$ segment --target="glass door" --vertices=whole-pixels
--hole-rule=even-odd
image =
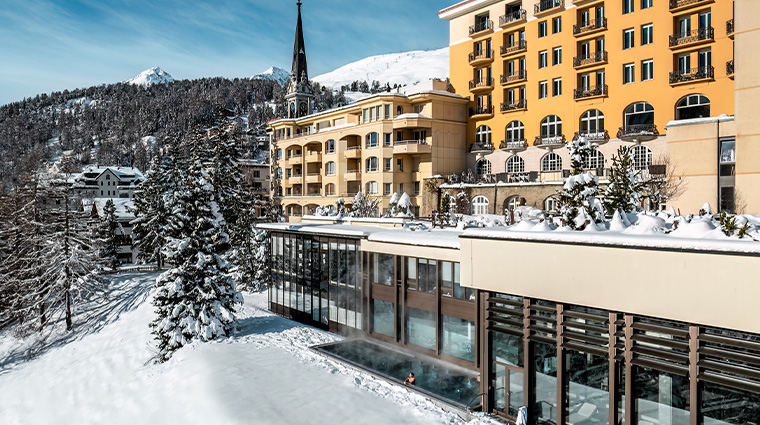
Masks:
[[[525,406],[524,376],[522,369],[516,368],[499,363],[494,363],[494,376],[492,381],[494,402],[493,409],[497,411],[502,412],[514,420],[517,417],[520,407]]]
[[[691,30],[691,19],[690,17],[686,17],[679,20],[678,24],[679,32],[679,38],[683,38],[688,36]]]
[[[691,68],[690,63],[690,56],[689,54],[685,54],[678,57],[679,74],[683,75],[687,74],[689,73]]]
[[[580,20],[580,25],[581,27],[585,27],[589,25],[589,20],[590,22],[589,15],[590,17],[589,10],[585,10],[581,12],[580,11],[579,22]]]

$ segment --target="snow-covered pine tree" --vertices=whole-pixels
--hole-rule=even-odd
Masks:
[[[601,205],[596,196],[598,192],[598,181],[596,176],[588,172],[584,172],[584,160],[594,153],[597,145],[592,143],[585,137],[582,136],[574,140],[569,141],[567,145],[571,159],[572,175],[566,179],[563,190],[559,192],[559,211],[563,224],[573,229],[582,230],[586,227],[586,221],[597,223],[603,221],[604,217]]]
[[[230,226],[234,225],[237,221],[237,216],[246,203],[240,190],[242,177],[239,162],[240,155],[239,146],[243,143],[240,139],[241,134],[240,129],[234,121],[227,118],[228,114],[220,113],[215,126],[209,131],[210,147],[213,153],[211,160],[211,181],[216,191],[215,198],[225,222]]]
[[[610,171],[610,182],[604,193],[604,198],[603,203],[606,215],[611,216],[617,211],[622,209],[623,212],[632,212],[639,203],[640,199],[641,185],[639,178],[639,173],[634,169],[632,151],[628,146],[620,146],[617,151],[616,155],[612,156],[612,165]]]
[[[118,250],[119,244],[118,237],[118,233],[124,233],[121,224],[117,221],[116,212],[116,208],[112,199],[108,199],[103,208],[103,215],[100,219],[98,227],[98,236],[100,240],[100,256],[105,265],[112,270],[116,270],[120,267],[120,263],[118,259]],[[92,209],[96,209],[95,204]]]
[[[242,302],[242,296],[237,290],[234,280],[229,276],[229,264],[224,257],[230,243],[228,234],[224,230],[224,222],[214,198],[216,191],[204,166],[202,138],[194,137],[191,143],[192,158],[189,162],[188,174],[181,189],[174,192],[169,205],[170,209],[168,239],[163,251],[172,267],[157,279],[153,304],[156,309],[157,318],[151,323],[158,345],[160,362],[168,360],[175,351],[195,339],[206,341],[229,334],[234,321],[235,304]]]
[[[376,196],[373,200],[369,194],[365,195],[360,191],[358,191],[353,200],[351,215],[353,217],[373,217],[377,216],[380,200]]]
[[[409,196],[405,191],[401,196],[398,202],[397,211],[396,217],[404,217],[413,218],[414,216],[412,209],[412,204]]]
[[[385,216],[388,217],[393,217],[397,214],[398,210],[398,206],[399,196],[397,192],[394,192],[391,197],[387,211]]]
[[[256,291],[264,287],[268,287],[270,280],[268,231],[254,228],[256,220],[254,208],[249,208],[239,213],[236,227],[238,231],[234,233],[233,244],[233,254],[234,262],[231,270],[233,278],[240,284],[240,288],[250,291]]]

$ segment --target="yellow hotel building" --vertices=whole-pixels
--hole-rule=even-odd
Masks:
[[[707,201],[716,209],[759,211],[760,200],[753,199],[752,187],[760,182],[757,150],[756,105],[751,99],[757,94],[759,62],[757,53],[759,5],[755,0],[551,0],[531,1],[465,0],[439,12],[439,18],[450,21],[450,80],[455,92],[470,99],[467,130],[468,166],[479,174],[502,174],[507,185],[514,183],[499,199],[511,199],[522,194],[519,184],[560,182],[571,166],[564,142],[582,134],[598,142],[600,155],[589,160],[588,167],[604,178],[614,153],[622,143],[634,147],[635,166],[646,173],[667,155],[675,178],[684,179],[685,193],[667,204],[694,213]],[[545,209],[550,199],[528,199],[526,203]]]

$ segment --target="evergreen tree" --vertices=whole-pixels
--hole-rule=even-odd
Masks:
[[[373,200],[369,195],[365,195],[360,191],[358,191],[353,200],[351,214],[352,217],[377,217],[380,201],[376,196]]]
[[[157,279],[153,304],[156,308],[157,317],[151,324],[158,343],[160,361],[167,361],[175,351],[195,339],[206,341],[229,334],[234,321],[235,304],[242,302],[242,298],[229,274],[229,265],[223,256],[230,247],[229,235],[225,232],[225,224],[214,197],[216,191],[206,170],[202,155],[203,140],[195,136],[191,142],[192,155],[187,176],[181,189],[173,192],[168,206],[171,211],[168,222],[168,239],[163,251],[172,267]]]
[[[611,216],[617,211],[630,212],[634,210],[639,203],[640,199],[641,184],[639,181],[638,171],[634,170],[632,152],[628,146],[622,146],[617,149],[617,154],[612,157],[612,166],[610,170],[610,182],[604,193],[604,199],[603,203],[606,215]]]
[[[254,227],[256,218],[254,209],[250,208],[241,212],[238,217],[237,231],[233,240],[235,264],[232,273],[236,281],[240,283],[241,290],[255,291],[269,286],[271,279],[269,263],[269,243],[268,232]]]
[[[211,169],[211,180],[216,192],[215,198],[221,213],[228,225],[236,224],[238,212],[243,208],[244,200],[240,190],[241,182],[241,170],[238,161],[241,157],[239,147],[242,142],[240,128],[235,122],[226,117],[230,114],[220,113],[220,118],[217,119],[217,125],[209,131],[210,147],[213,151]]]
[[[600,222],[604,218],[600,202],[596,198],[598,191],[598,181],[596,176],[588,172],[584,172],[584,160],[594,153],[597,145],[590,143],[586,137],[581,136],[577,139],[568,142],[567,146],[571,157],[572,175],[566,179],[562,192],[560,190],[559,211],[563,224],[573,229],[583,230],[589,222]]]
[[[98,228],[98,234],[101,245],[100,256],[103,262],[112,270],[117,270],[120,265],[118,258],[118,250],[119,244],[117,232],[123,234],[123,230],[117,220],[116,213],[116,208],[112,199],[108,199],[103,208],[103,217],[100,218],[100,222]],[[94,204],[92,208],[97,208]]]

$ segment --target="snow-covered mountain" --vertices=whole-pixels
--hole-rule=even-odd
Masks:
[[[274,66],[261,73],[251,76],[250,79],[255,80],[272,80],[282,84],[286,83],[290,79],[290,74],[287,70]]]
[[[154,67],[144,71],[130,80],[125,81],[125,83],[137,85],[145,87],[157,84],[166,84],[174,82],[173,76],[158,67]]]
[[[401,53],[372,56],[343,66],[331,72],[317,76],[311,79],[325,86],[336,88],[357,81],[379,81],[381,85],[388,83],[392,86],[396,84],[403,85],[412,85],[418,82],[427,81],[433,78],[445,79],[449,77],[449,48],[426,51],[413,51]]]

